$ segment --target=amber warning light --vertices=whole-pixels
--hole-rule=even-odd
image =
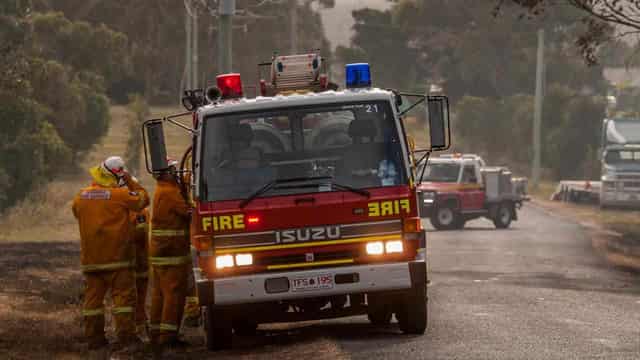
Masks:
[[[240,74],[236,73],[230,74],[225,74],[217,76],[217,85],[220,90],[222,97],[226,99],[233,98],[239,98],[243,96],[243,92],[241,79]]]

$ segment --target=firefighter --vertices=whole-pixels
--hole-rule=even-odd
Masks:
[[[151,233],[149,247],[149,260],[152,272],[152,301],[150,319],[150,325],[152,341],[156,346],[155,350],[160,352],[166,347],[182,347],[187,344],[178,338],[179,329],[184,310],[189,270],[191,266],[190,249],[190,243],[187,235],[190,221],[190,208],[181,191],[176,174],[176,161],[169,161],[169,170],[156,174],[157,185],[154,197],[151,221]]]
[[[200,323],[200,308],[196,288],[196,284],[193,269],[195,264],[191,264],[189,267],[189,271],[187,293],[184,312],[184,325],[191,327],[198,327]],[[187,173],[184,178],[185,183],[188,187],[191,181],[190,173]],[[195,222],[190,221],[190,233],[194,233]],[[188,201],[192,204],[192,199]],[[190,250],[194,251],[193,246]],[[188,198],[187,194],[184,196]]]
[[[149,198],[144,188],[134,181],[125,169],[123,160],[119,157],[109,157],[100,165],[89,169],[94,182],[82,190],[74,197],[72,211],[78,221],[81,240],[81,264],[85,279],[85,289],[83,311],[85,322],[85,334],[90,350],[98,349],[108,345],[105,335],[104,300],[106,293],[110,291],[113,303],[112,311],[119,345],[125,346],[138,343],[135,333],[134,311],[136,298],[133,268],[134,257],[131,236],[130,212],[142,211],[149,203]],[[127,187],[119,187],[119,181],[123,182]]]
[[[134,229],[133,243],[135,248],[135,275],[137,296],[135,316],[136,326],[136,331],[140,339],[147,340],[147,317],[145,307],[147,295],[149,271],[148,262],[148,246],[149,224],[149,214],[147,208],[139,212],[132,212],[132,222]]]

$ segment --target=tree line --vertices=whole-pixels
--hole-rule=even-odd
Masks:
[[[529,2],[507,1],[494,2],[453,0],[398,1],[387,11],[364,9],[352,12],[355,23],[351,46],[338,48],[335,55],[342,63],[364,58],[375,65],[376,84],[423,92],[432,84],[440,85],[453,102],[454,147],[456,151],[475,152],[486,156],[492,164],[505,164],[526,173],[532,157],[533,94],[535,90],[537,31],[544,28],[546,37],[545,58],[545,96],[542,125],[542,162],[548,178],[592,178],[598,175],[597,153],[600,128],[607,104],[605,100],[610,87],[603,74],[603,69],[606,64],[620,65],[620,56],[633,53],[629,46],[615,39],[613,26],[601,21],[599,37],[593,36],[593,23],[584,20],[585,14],[582,9],[570,6],[549,7],[541,11],[526,7]]]
[[[145,104],[177,104],[185,65],[185,9],[183,1],[165,0],[141,0],[132,2],[123,0],[5,0],[0,3],[0,164],[0,212],[22,198],[37,185],[49,181],[61,172],[73,171],[83,157],[107,132],[110,119],[109,108],[110,104],[126,104],[132,99],[129,108],[136,113],[132,121],[139,122]],[[237,0],[237,8],[241,10],[234,23],[234,71],[242,72],[245,84],[258,81],[257,63],[269,59],[276,50],[286,54],[290,48],[287,1]],[[298,43],[301,51],[320,49],[330,58],[329,46],[322,28],[318,7],[334,6],[332,0],[298,1]],[[195,8],[199,21],[200,51],[198,55],[201,66],[200,86],[213,84],[218,71],[216,61],[217,22],[206,5]],[[139,162],[134,150],[140,145],[130,140],[131,162]]]

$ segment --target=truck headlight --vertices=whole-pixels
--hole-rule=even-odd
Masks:
[[[252,254],[237,254],[235,257],[235,261],[236,265],[241,266],[248,266],[253,264],[253,259]]]
[[[366,244],[366,251],[368,255],[380,255],[384,253],[384,244],[381,242],[370,242]]]
[[[217,269],[221,269],[231,267],[235,266],[234,265],[234,259],[232,255],[222,255],[216,257],[216,267]]]
[[[386,242],[385,246],[386,248],[386,253],[402,253],[403,251],[403,245],[402,241],[398,240],[394,240],[396,241],[390,241]]]

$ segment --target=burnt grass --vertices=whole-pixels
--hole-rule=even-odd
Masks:
[[[79,244],[75,242],[0,242],[0,359],[85,358],[86,354],[82,336],[83,330],[81,312],[83,280],[79,265]]]

